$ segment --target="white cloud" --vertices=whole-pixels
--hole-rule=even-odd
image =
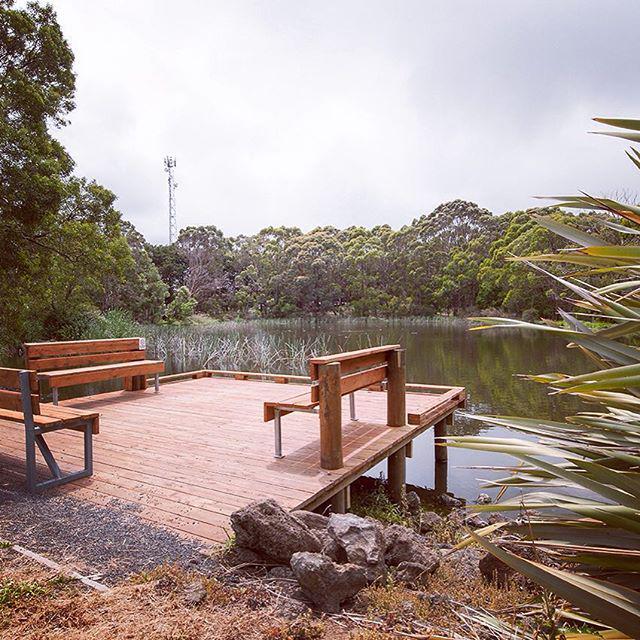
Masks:
[[[636,115],[640,97],[635,68],[640,48],[636,34],[640,3],[616,0],[605,3],[582,0],[511,2],[505,1],[268,1],[254,2],[58,0],[55,4],[64,31],[76,55],[77,103],[71,125],[58,134],[77,162],[77,172],[97,180],[117,193],[121,210],[152,242],[167,241],[166,181],[162,161],[167,153],[178,157],[178,225],[215,224],[228,234],[251,233],[266,225],[312,226],[389,223],[397,227],[449,198],[464,197],[496,212],[533,205],[530,195],[586,188],[600,192],[628,185],[634,174],[625,164],[621,143],[585,135],[591,115]]]

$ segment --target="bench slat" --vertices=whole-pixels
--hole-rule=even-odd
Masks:
[[[30,361],[37,358],[42,358],[48,356],[69,356],[87,354],[109,353],[119,351],[134,351],[144,349],[144,338],[135,337],[133,338],[90,340],[68,341],[37,343],[28,343],[24,344],[27,359]]]
[[[340,388],[341,396],[343,396],[361,389],[367,388],[372,384],[383,381],[387,375],[387,365],[382,365],[375,368],[341,377]]]
[[[305,393],[299,394],[283,400],[270,402],[265,402],[263,407],[264,415],[264,421],[268,422],[274,419],[274,409],[278,408],[282,410],[282,414],[290,413],[287,409],[293,410],[297,409],[308,410],[312,409],[318,405],[318,403],[312,399],[310,391]]]
[[[308,361],[312,364],[326,364],[334,362],[341,362],[373,354],[382,353],[402,348],[397,344],[392,345],[386,345],[353,351],[335,354],[321,357],[312,358]]]
[[[20,411],[16,411],[0,408],[0,420],[23,423],[24,421],[24,414]],[[51,426],[61,424],[62,420],[58,417],[54,417],[41,415],[33,415],[35,426]]]
[[[143,360],[131,363],[113,364],[91,367],[38,373],[38,380],[47,380],[52,388],[69,386],[125,377],[138,376],[164,372],[164,361]]]
[[[32,361],[32,366],[39,372],[52,370],[65,369],[74,369],[86,366],[137,361],[146,359],[145,351],[136,350],[134,351],[122,351],[99,354],[93,354],[73,356],[67,356],[37,359]]]
[[[21,392],[17,391],[0,390],[0,407],[14,411],[22,412],[23,409]],[[32,413],[39,413],[39,396],[36,394],[31,394]]]
[[[99,434],[99,413],[65,406],[49,404],[41,405],[41,416],[53,419],[58,419],[63,423],[79,419],[92,420],[92,431],[94,435]]]
[[[5,368],[0,368],[0,387],[6,388],[10,390],[20,390],[20,375],[21,369]],[[36,392],[38,391],[38,386],[36,377],[34,372],[32,370],[29,377],[31,391]]]

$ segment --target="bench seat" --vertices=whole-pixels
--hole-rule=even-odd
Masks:
[[[47,381],[51,388],[55,388],[120,378],[160,373],[164,372],[164,362],[156,360],[140,360],[132,362],[109,364],[54,371],[40,372],[37,375],[39,381]]]
[[[285,415],[294,411],[310,411],[319,405],[319,402],[313,400],[310,391],[305,393],[299,394],[283,400],[277,401],[272,401],[264,402],[264,421],[268,422],[274,419],[275,415],[275,409],[281,410],[281,415]]]
[[[67,425],[71,423],[90,420],[92,423],[92,434],[99,434],[99,413],[69,407],[50,405],[52,404],[42,404],[40,407],[40,414],[33,414],[33,422],[36,427],[54,428],[58,426]],[[23,423],[24,421],[24,415],[22,412],[5,409],[0,408],[0,420]],[[77,430],[82,430],[81,425]]]

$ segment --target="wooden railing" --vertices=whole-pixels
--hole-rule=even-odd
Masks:
[[[342,434],[342,397],[386,380],[387,402],[387,425],[397,427],[406,425],[406,409],[405,394],[406,378],[405,351],[398,345],[385,345],[377,347],[310,359],[311,399],[319,405],[321,467],[325,469],[337,469],[343,467]]]

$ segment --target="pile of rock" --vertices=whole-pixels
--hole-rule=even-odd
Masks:
[[[395,579],[413,587],[423,586],[439,564],[439,557],[427,544],[424,538],[409,528],[395,524],[385,527],[379,521],[350,514],[334,514],[327,516],[305,511],[288,512],[273,500],[264,500],[250,505],[233,513],[231,519],[237,545],[256,554],[264,561],[281,566],[279,574],[289,568],[305,595],[319,608],[331,612],[339,611],[341,603],[359,592],[364,587],[393,573]]]

